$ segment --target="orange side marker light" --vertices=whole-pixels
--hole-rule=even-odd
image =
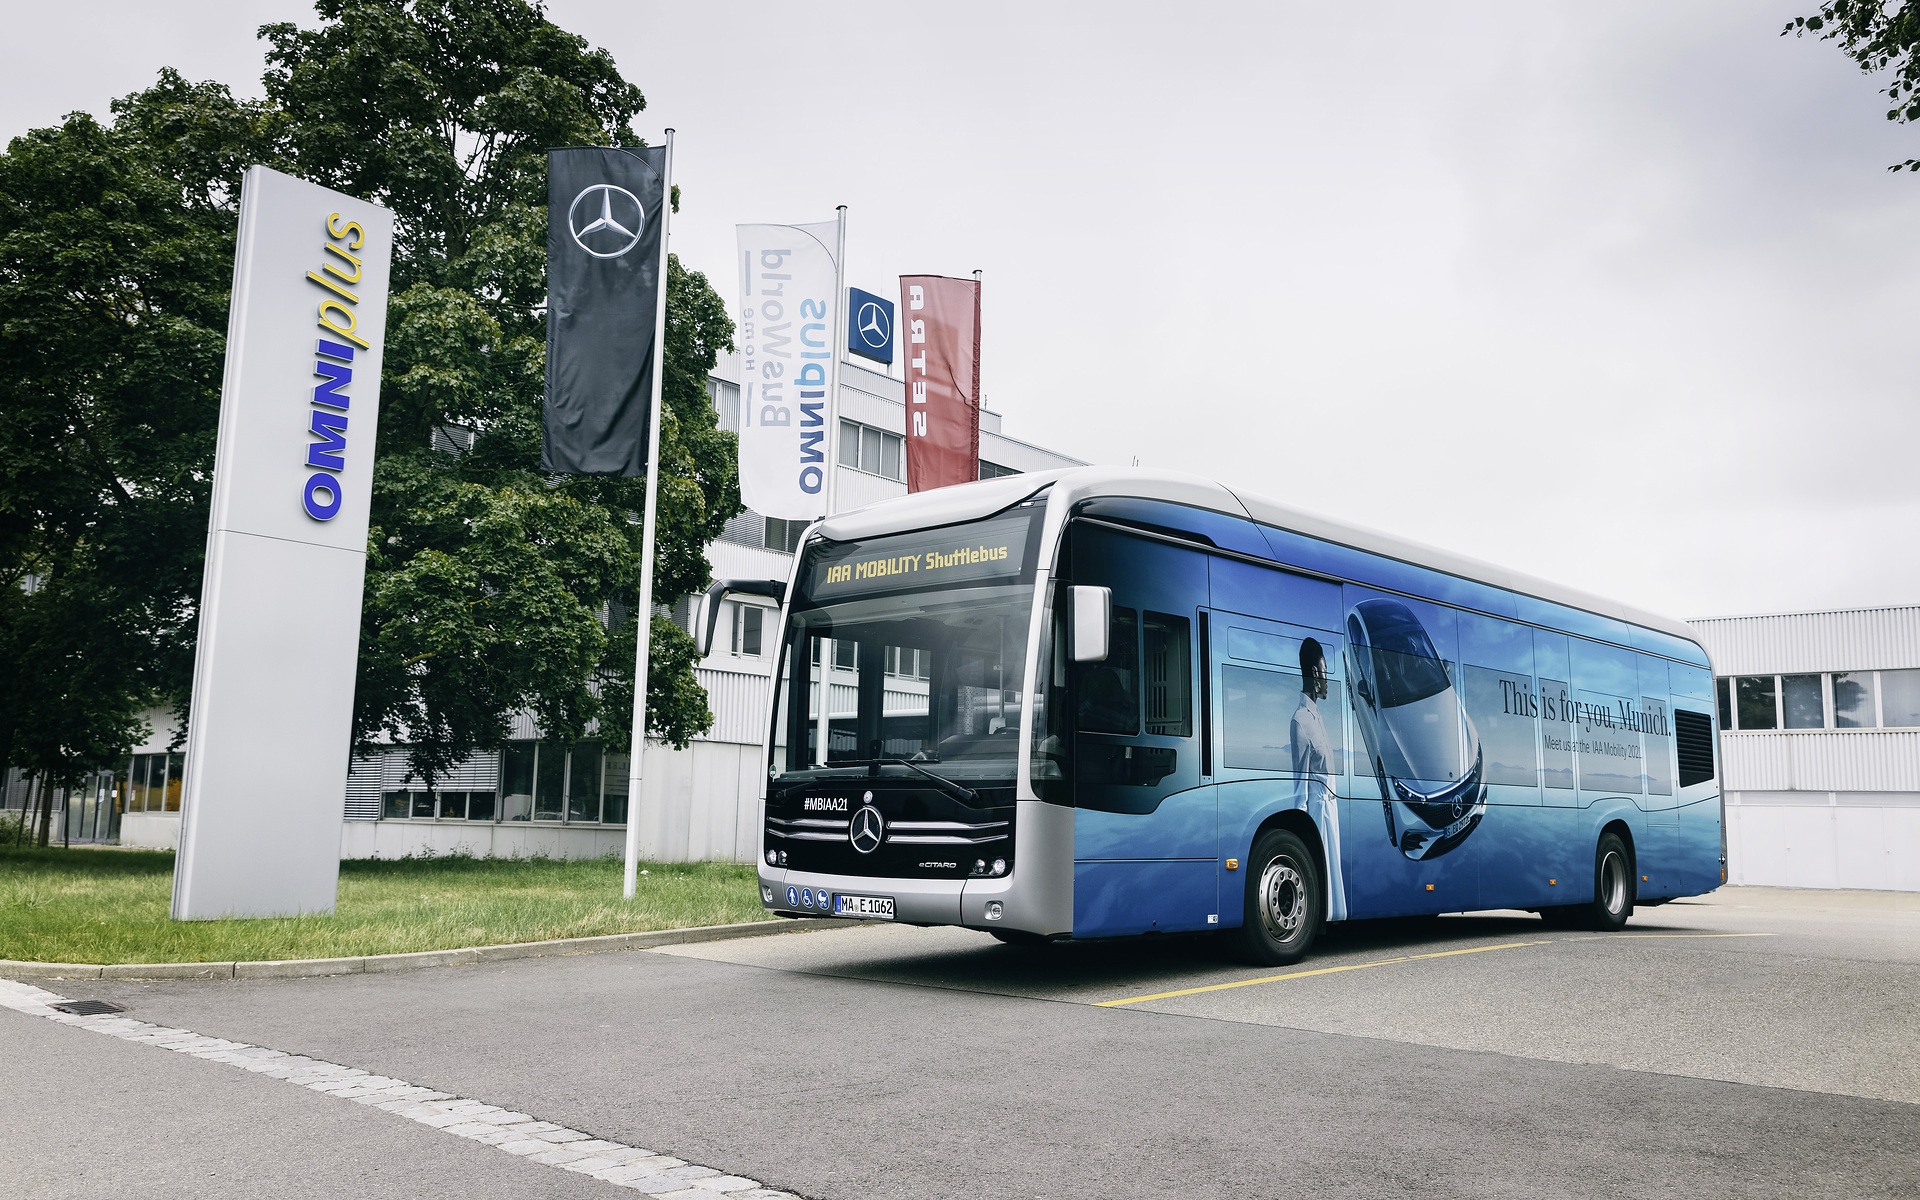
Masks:
[[[1425,890],[1430,892],[1435,890],[1435,885],[1430,883],[1425,885]]]
[[[1230,858],[1226,860],[1226,869],[1231,871],[1239,869],[1239,860],[1236,858]]]

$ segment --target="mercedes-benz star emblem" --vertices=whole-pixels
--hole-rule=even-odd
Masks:
[[[856,812],[850,823],[848,836],[852,847],[861,854],[869,854],[877,850],[884,840],[884,820],[878,809],[869,804]]]
[[[870,302],[863,305],[858,315],[858,331],[863,341],[871,348],[878,349],[887,344],[890,336],[889,320],[886,312],[879,304]]]
[[[574,200],[569,211],[569,227],[573,239],[581,249],[596,258],[609,259],[621,257],[638,244],[644,225],[644,207],[631,192],[612,184],[596,184],[586,188]]]

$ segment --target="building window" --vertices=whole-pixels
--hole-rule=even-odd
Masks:
[[[592,739],[569,746],[551,739],[509,742],[501,754],[501,801],[499,819],[507,822],[550,821],[577,824],[623,823],[626,818],[629,756],[603,753],[602,743]],[[470,819],[492,819],[472,811],[474,792],[469,799]],[[493,809],[492,793],[486,793],[488,813]]]
[[[1920,727],[1920,670],[1903,670],[1879,671],[1881,723],[1887,727]]]
[[[896,677],[925,680],[930,677],[932,651],[888,645],[885,649],[885,673]]]
[[[731,650],[734,656],[758,658],[762,655],[762,644],[765,609],[754,605],[738,603],[732,605],[733,612],[731,623]]]
[[[983,459],[978,462],[978,478],[982,480],[1019,474],[1023,473],[1017,469],[990,462]]]
[[[765,519],[765,534],[763,545],[767,549],[790,554],[797,552],[800,541],[810,522],[803,520],[791,520],[769,517]]]
[[[1848,672],[1832,674],[1835,727],[1841,729],[1872,728],[1878,725],[1873,672]]]
[[[1743,730],[1772,730],[1778,727],[1775,676],[1743,676],[1734,679],[1737,709],[1738,729]]]
[[[708,391],[717,416],[717,426],[722,430],[739,433],[741,425],[740,402],[740,390],[738,385],[709,377],[708,382]]]
[[[1720,726],[1722,730],[1734,729],[1733,712],[1730,696],[1730,678],[1722,677],[1715,681]]]
[[[126,812],[179,812],[183,766],[183,756],[176,754],[157,753],[132,755],[128,772]]]
[[[898,481],[904,479],[902,455],[902,437],[896,434],[843,419],[840,423],[839,461],[841,465]]]
[[[1822,681],[1822,676],[1817,674],[1781,676],[1781,690],[1784,727],[1790,729],[1822,729],[1826,727]]]

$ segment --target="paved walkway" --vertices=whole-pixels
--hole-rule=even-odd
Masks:
[[[493,1147],[531,1163],[548,1166],[668,1200],[709,1200],[721,1194],[736,1200],[797,1200],[790,1193],[763,1188],[755,1181],[644,1149],[596,1138],[587,1133],[469,1098],[459,1097],[348,1066],[110,1014],[76,1015],[58,1009],[68,998],[27,983],[0,978],[0,1006],[70,1026],[222,1064],[380,1110],[442,1132]]]

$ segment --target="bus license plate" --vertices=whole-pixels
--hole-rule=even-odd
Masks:
[[[835,894],[833,912],[835,916],[888,920],[894,919],[894,899],[890,897],[881,897]]]

